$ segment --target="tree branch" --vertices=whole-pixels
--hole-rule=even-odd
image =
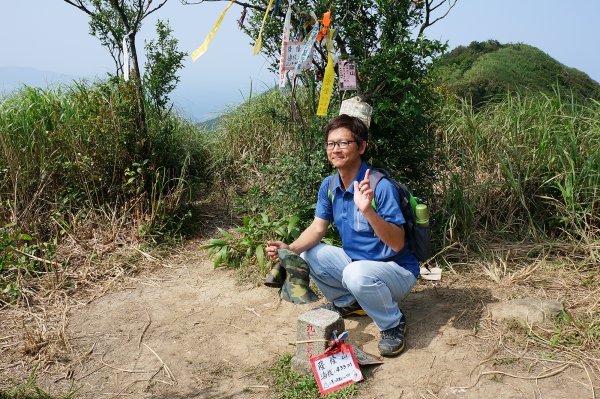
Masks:
[[[439,21],[447,16],[452,8],[457,4],[458,0],[442,0],[439,4],[433,5],[436,0],[425,0],[425,16],[424,21],[421,25],[417,37],[421,37],[424,33],[425,29]],[[432,21],[430,21],[431,16],[434,11],[441,6],[447,3],[448,5],[448,10],[441,16],[437,18]]]
[[[168,0],[164,0],[163,2],[148,12],[145,12],[145,13],[142,18],[142,20],[144,19],[151,14],[159,9],[163,7]],[[150,3],[150,1],[148,4],[149,7]]]
[[[119,4],[117,0],[111,0],[111,4],[113,8],[119,15],[121,22],[125,28],[126,32],[127,33],[132,30],[124,10],[122,6],[120,5]]]
[[[67,3],[75,7],[84,12],[90,16],[94,16],[95,14],[90,11],[83,3],[84,2],[80,0],[75,2],[68,0],[63,0]]]
[[[241,1],[235,0],[234,3],[241,6],[257,10],[262,12],[266,12],[266,8],[247,3]],[[182,5],[194,5],[201,4],[205,2],[212,2],[231,1],[229,0],[201,0],[195,1],[185,0],[181,0]]]

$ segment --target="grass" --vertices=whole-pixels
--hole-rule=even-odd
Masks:
[[[205,134],[193,124],[170,113],[163,113],[147,106],[148,134],[144,136],[137,130],[132,88],[123,82],[99,81],[47,89],[24,87],[2,98],[0,108],[0,306],[3,318],[2,329],[20,332],[12,338],[14,344],[1,355],[7,363],[21,360],[45,369],[70,350],[64,335],[68,318],[67,310],[78,296],[103,295],[124,277],[162,263],[155,257],[160,245],[180,240],[180,229],[188,219],[194,186],[207,183]],[[31,382],[3,395],[44,395]]]
[[[89,254],[97,251],[95,235],[105,235],[108,242],[124,241],[135,242],[159,242],[175,237],[188,216],[186,209],[191,199],[192,187],[198,182],[206,181],[207,152],[202,132],[192,124],[170,114],[161,113],[148,106],[148,133],[145,137],[137,128],[132,88],[129,84],[99,81],[94,83],[74,83],[70,86],[47,89],[24,87],[6,96],[0,105],[0,247],[9,250],[9,255],[0,255],[0,298],[12,300],[19,295],[20,276],[51,272],[62,265],[62,259],[77,258],[76,254],[65,254],[65,244],[72,240]]]
[[[67,393],[50,393],[41,388],[38,384],[35,378],[35,369],[26,380],[22,383],[7,389],[0,389],[0,399],[71,399],[76,397],[76,391],[72,390]]]
[[[301,375],[292,370],[291,365],[291,361],[292,355],[287,354],[278,358],[276,364],[272,367],[268,369],[270,382],[274,387],[278,398],[283,399],[300,399],[317,398],[321,397],[314,375],[312,373]],[[358,397],[360,391],[357,384],[346,386],[339,390],[326,395],[323,397],[340,399],[345,398]]]
[[[481,319],[481,330],[486,332],[480,336],[493,346],[492,355],[487,360],[500,369],[489,373],[502,373],[505,369],[518,368],[521,376],[539,376],[552,372],[561,373],[567,369],[580,370],[586,377],[585,385],[592,389],[600,378],[600,316],[597,299],[600,292],[600,274],[596,267],[588,265],[580,260],[565,256],[561,258],[554,256],[540,257],[536,259],[518,258],[507,258],[497,259],[496,266],[487,265],[485,277],[491,284],[505,294],[510,294],[510,298],[520,298],[531,297],[557,300],[562,303],[565,309],[554,318],[543,324],[532,325],[512,320],[496,323],[487,318]],[[473,272],[480,276],[481,267],[486,263],[476,263]]]
[[[465,244],[487,240],[517,242],[541,242],[549,240],[568,242],[586,252],[592,261],[600,259],[597,247],[600,229],[600,123],[600,102],[592,102],[586,105],[578,105],[558,95],[553,97],[525,97],[509,95],[503,102],[492,104],[476,113],[467,103],[446,109],[441,135],[446,151],[447,162],[443,164],[438,185],[437,205],[433,211],[445,234],[446,244],[453,242]]]

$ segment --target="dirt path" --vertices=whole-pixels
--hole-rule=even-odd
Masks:
[[[264,398],[275,397],[265,371],[279,355],[294,352],[296,317],[314,306],[303,307],[279,301],[276,290],[238,283],[234,272],[223,270],[213,271],[212,266],[195,244],[175,258],[169,259],[168,265],[157,272],[132,280],[127,286],[105,295],[71,312],[66,333],[73,352],[69,372],[81,398]],[[539,379],[530,378],[552,372],[552,367],[564,365],[523,359],[504,363],[498,355],[499,343],[490,328],[486,328],[484,306],[507,295],[490,283],[448,273],[437,287],[423,280],[402,304],[408,320],[407,348],[400,357],[385,360],[383,365],[366,369],[367,381],[362,383],[360,398],[592,398],[589,379],[583,369],[569,365],[552,377]],[[352,341],[370,353],[377,353],[378,332],[368,316],[345,320]],[[53,391],[69,389],[71,382],[56,375],[41,375],[45,385],[49,383]],[[506,374],[518,375],[526,378],[513,378]]]

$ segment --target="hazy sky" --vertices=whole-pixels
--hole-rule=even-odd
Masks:
[[[496,39],[501,42],[521,42],[536,46],[565,65],[582,70],[600,82],[600,54],[597,42],[600,37],[600,0],[460,0],[447,17],[429,29],[428,36],[449,42],[450,48],[476,40]],[[74,78],[102,76],[114,69],[112,58],[95,37],[88,35],[88,16],[61,0],[0,0],[0,36],[2,40],[0,55],[0,67],[24,67],[68,75]],[[252,87],[254,91],[261,91],[275,84],[276,77],[268,72],[268,63],[263,56],[252,56],[251,39],[240,31],[236,23],[243,9],[235,4],[227,14],[207,53],[195,62],[186,57],[180,84],[172,98],[180,110],[192,118],[202,120],[212,117],[247,98]],[[181,50],[189,53],[199,46],[227,3],[219,2],[184,7],[179,0],[171,0],[162,8],[145,21],[137,42],[138,52],[143,52],[144,40],[153,38],[156,18],[169,19],[175,35],[179,40]],[[3,84],[6,78],[0,75],[0,91]]]

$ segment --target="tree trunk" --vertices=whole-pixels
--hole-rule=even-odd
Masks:
[[[143,136],[145,141],[147,141],[147,130],[145,110],[144,95],[142,85],[142,81],[139,67],[137,54],[135,42],[136,40],[136,32],[133,32],[130,36],[131,60],[132,58],[134,73],[134,77],[133,81],[135,86],[136,92],[137,101],[138,121],[138,126]],[[145,143],[142,147],[146,147]]]

